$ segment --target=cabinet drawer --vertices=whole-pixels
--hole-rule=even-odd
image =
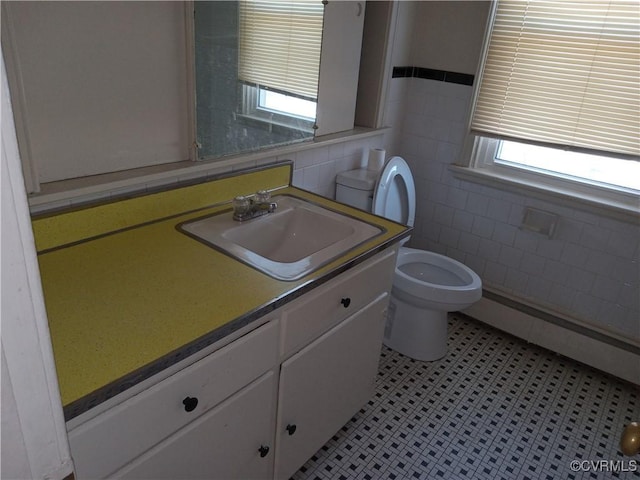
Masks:
[[[272,477],[274,455],[273,436],[275,409],[275,394],[277,379],[273,372],[269,372],[168,438],[114,474],[112,478],[121,479],[185,480],[196,479],[226,480],[267,479]]]
[[[278,360],[278,324],[276,320],[264,325],[117,406],[77,427],[69,432],[69,440],[78,478],[102,478],[113,472],[180,428],[189,423],[273,367]],[[194,401],[183,403],[186,398],[197,399],[197,406]],[[195,406],[190,412],[187,407]]]
[[[371,301],[382,293],[390,291],[396,260],[397,248],[392,248],[381,253],[359,266],[346,272],[327,284],[316,289],[295,302],[285,309],[282,319],[283,331],[281,352],[283,356],[287,356],[296,351]]]

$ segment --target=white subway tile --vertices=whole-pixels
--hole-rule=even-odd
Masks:
[[[574,289],[567,285],[554,282],[553,287],[550,291],[548,301],[552,304],[561,307],[561,311],[570,312],[576,293]]]
[[[516,268],[507,268],[507,272],[504,284],[504,286],[515,293],[524,292],[526,288],[528,282],[529,276]]]
[[[612,233],[607,240],[607,248],[617,256],[629,258],[636,252],[640,239],[637,231],[635,234]]]
[[[615,281],[607,277],[601,276],[596,276],[595,280],[590,291],[591,294],[597,297],[612,303],[617,301],[621,286],[620,282]]]
[[[512,268],[518,268],[522,259],[523,253],[522,251],[506,245],[502,245],[501,248],[498,260],[499,263]]]
[[[292,185],[296,187],[303,188],[304,188],[304,178],[303,169],[298,169],[293,171],[292,178]]]
[[[473,214],[484,216],[488,216],[489,198],[487,196],[473,192],[470,192],[467,198],[466,207],[467,211]]]
[[[439,242],[444,245],[448,247],[452,247],[457,248],[460,237],[460,232],[448,226],[443,225],[440,230]]]
[[[475,255],[478,251],[481,238],[468,232],[461,232],[458,242],[458,248],[462,250],[466,253],[471,255]]]
[[[577,317],[587,320],[594,320],[599,312],[602,302],[603,301],[589,294],[580,291],[576,293],[571,309]]]
[[[474,216],[470,213],[460,209],[456,209],[453,217],[452,226],[464,232],[471,232],[473,224]]]
[[[611,230],[590,225],[586,225],[582,232],[581,243],[588,248],[596,250],[606,250],[611,232]]]
[[[529,251],[525,251],[523,254],[520,265],[520,270],[523,272],[533,276],[537,276],[542,275],[544,270],[545,260],[544,258]]]
[[[562,254],[559,260],[566,264],[572,266],[583,266],[587,260],[590,252],[590,250],[583,246],[573,243],[568,242],[564,244]]]
[[[597,276],[593,273],[585,270],[576,266],[570,268],[569,273],[567,284],[572,286],[573,290],[580,291],[586,293],[590,291]]]
[[[317,192],[319,186],[320,172],[320,165],[313,165],[303,169],[303,182],[304,188],[309,190],[313,192]]]
[[[615,261],[615,257],[597,250],[590,250],[587,260],[583,265],[584,268],[589,271],[601,275],[610,275]]]
[[[468,199],[469,193],[462,189],[456,188],[449,188],[447,192],[446,203],[452,207],[457,209],[461,211],[465,211],[470,215],[474,215],[470,212],[466,211],[467,199]]]
[[[511,205],[507,202],[503,200],[497,198],[491,197],[486,197],[489,198],[488,209],[488,216],[489,216],[498,222],[508,223],[509,217],[511,210]]]
[[[487,261],[484,271],[484,279],[486,279],[487,283],[496,286],[501,286],[504,284],[507,272],[507,268],[503,265],[491,261]]]
[[[539,255],[549,259],[558,260],[561,258],[564,245],[564,242],[559,241],[551,239],[547,239],[546,237],[542,236],[542,240],[539,241],[536,251]]]
[[[472,228],[472,233],[479,236],[487,239],[491,238],[494,228],[495,223],[493,220],[479,216],[475,216]]]
[[[443,204],[436,204],[435,211],[434,220],[441,225],[448,226],[452,225],[454,215],[455,211],[453,208]]]
[[[333,161],[335,161],[344,157],[345,148],[343,142],[340,143],[329,145],[329,152],[328,150],[329,159]]]
[[[640,285],[640,266],[637,261],[626,258],[618,257],[614,258],[611,273],[612,277],[623,283],[632,283],[636,285]],[[640,290],[638,295],[640,298]]]
[[[328,162],[319,165],[319,174],[318,187],[321,194],[330,198],[334,198],[335,194],[336,164],[335,162]]]
[[[517,229],[515,236],[514,242],[514,246],[524,251],[534,252],[536,251],[541,237],[535,233],[524,230]]]
[[[428,187],[428,200],[429,202],[445,204],[447,203],[446,201],[447,195],[449,190],[446,185],[440,183],[434,182],[427,182],[426,184]]]
[[[534,298],[539,302],[548,303],[550,294],[552,289],[553,282],[550,282],[548,279],[540,277],[530,276],[526,287],[525,292],[529,297]]]
[[[516,234],[518,229],[514,226],[498,222],[496,222],[494,232],[493,230],[492,238],[502,244],[509,246],[514,246]]]
[[[458,157],[461,146],[445,141],[438,142],[437,151],[437,161],[449,165],[455,163]]]
[[[566,284],[569,278],[571,271],[572,267],[558,261],[550,260],[546,260],[543,271],[543,275],[547,278],[551,280],[556,283]]]
[[[496,262],[499,257],[501,248],[500,244],[494,241],[485,238],[481,238],[479,245],[478,254],[484,258],[488,261]]]

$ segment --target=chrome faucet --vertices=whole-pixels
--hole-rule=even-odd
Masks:
[[[271,201],[271,197],[269,192],[265,190],[259,190],[255,195],[249,196],[238,196],[233,199],[233,220],[240,221],[240,222],[258,217],[274,211],[277,207],[277,203]]]

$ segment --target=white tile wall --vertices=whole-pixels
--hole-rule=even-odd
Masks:
[[[373,148],[384,148],[385,136],[381,134],[358,140],[348,140],[344,142],[327,146],[320,146],[283,157],[282,159],[288,159],[294,161],[293,185],[330,198],[335,198],[335,178],[337,173],[362,167],[366,165],[369,150]]]
[[[412,168],[416,184],[418,201],[416,225],[410,245],[446,254],[467,264],[479,274],[486,285],[540,306],[640,341],[640,226],[601,216],[592,211],[558,205],[550,201],[545,201],[454,178],[447,166],[456,160],[462,144],[465,122],[471,99],[472,87],[416,78],[392,79],[393,113],[397,117],[404,115],[404,121],[395,133],[397,140],[392,153],[402,155]],[[519,229],[526,205],[558,214],[561,218],[554,238]],[[404,101],[405,108],[398,107]]]

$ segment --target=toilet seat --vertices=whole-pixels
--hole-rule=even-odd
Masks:
[[[419,299],[429,299],[430,304],[437,303],[443,311],[453,306],[455,310],[466,308],[480,299],[482,294],[482,283],[480,278],[475,272],[465,265],[451,258],[433,252],[403,247],[399,251],[393,283],[394,289]]]
[[[416,202],[414,181],[409,166],[403,158],[396,156],[389,159],[381,172],[374,192],[372,212],[383,217],[411,227],[414,225],[415,217],[415,208]]]

